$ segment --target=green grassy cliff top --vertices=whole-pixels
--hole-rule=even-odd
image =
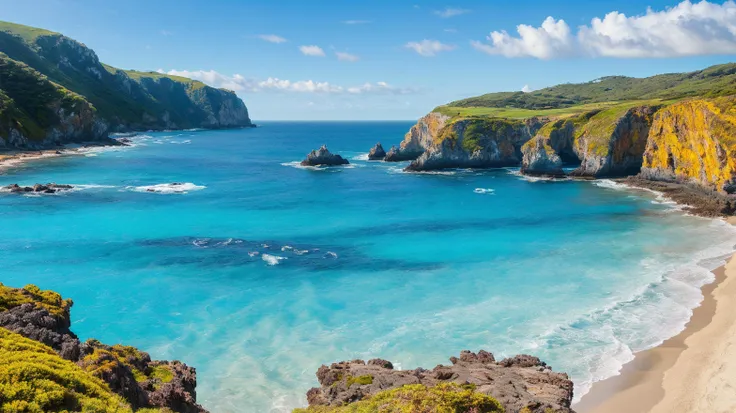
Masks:
[[[33,43],[39,36],[58,35],[60,34],[58,33],[43,29],[32,27],[4,21],[0,21],[0,31],[7,32],[18,36],[28,43]]]

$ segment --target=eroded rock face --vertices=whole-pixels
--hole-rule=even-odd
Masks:
[[[574,149],[581,161],[581,166],[571,174],[577,176],[602,177],[609,177],[633,175],[640,172],[642,165],[642,157],[644,153],[655,113],[660,106],[641,106],[627,109],[610,109],[599,112],[577,130]]]
[[[692,100],[674,104],[663,109],[655,115],[644,155],[641,176],[646,179],[668,181],[687,181],[696,183],[704,187],[726,193],[736,193],[736,145],[733,140],[736,135],[736,98],[729,97],[710,100]]]
[[[417,159],[405,169],[411,171],[422,171],[452,168],[490,168],[497,167],[518,166],[522,159],[521,147],[534,136],[544,123],[541,119],[533,118],[522,121],[505,119],[485,118],[461,118],[447,123],[430,147]]]
[[[437,112],[433,112],[421,118],[410,130],[406,135],[398,148],[392,147],[386,156],[384,160],[388,162],[395,162],[413,160],[417,159],[426,149],[430,147],[438,136],[450,117]]]
[[[312,150],[301,163],[302,166],[336,166],[349,164],[349,161],[338,155],[330,152],[324,144],[317,150]]]
[[[0,326],[30,339],[38,341],[51,347],[63,358],[74,362],[84,370],[106,382],[112,391],[122,396],[135,409],[149,407],[167,408],[179,413],[207,413],[205,409],[196,403],[196,370],[178,361],[152,361],[149,354],[128,346],[117,345],[109,346],[92,339],[82,343],[70,329],[71,323],[69,312],[71,301],[51,298],[50,301],[42,302],[37,299],[45,293],[39,290],[15,289],[0,285],[4,297],[11,297],[6,301],[0,302]],[[15,305],[11,303],[20,301],[19,297],[24,300],[29,299],[36,301]],[[57,309],[55,314],[48,310],[49,304]]]
[[[519,412],[525,408],[534,413],[560,412],[565,413],[572,412],[570,407],[573,394],[573,384],[565,373],[554,373],[550,367],[535,357],[522,355],[496,362],[491,353],[482,350],[477,353],[463,351],[460,356],[451,358],[452,366],[439,365],[430,370],[420,368],[404,371],[394,370],[390,362],[378,359],[371,360],[367,363],[361,360],[347,361],[320,367],[316,374],[321,387],[308,390],[307,397],[310,405],[322,405],[337,406],[361,400],[382,391],[399,387],[409,384],[422,384],[430,387],[444,382],[467,383],[474,384],[477,391],[491,396],[497,399],[509,413]]]
[[[386,157],[386,153],[380,142],[379,142],[371,149],[368,155],[368,159],[371,160],[382,160]]]

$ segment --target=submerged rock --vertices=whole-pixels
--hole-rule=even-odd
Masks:
[[[36,184],[31,187],[23,187],[16,184],[9,185],[1,188],[7,192],[14,193],[42,193],[51,194],[72,189],[74,189],[72,185],[59,184],[51,183],[45,184]]]
[[[349,164],[349,161],[338,155],[330,152],[324,144],[318,150],[314,150],[308,154],[306,158],[301,163],[302,166],[333,166]]]
[[[368,159],[371,160],[382,160],[386,157],[386,153],[380,142],[379,142],[371,149],[368,155]]]
[[[340,406],[362,400],[380,392],[408,385],[422,385],[430,387],[452,383],[460,385],[470,385],[474,392],[490,396],[498,400],[508,413],[524,412],[537,413],[552,411],[562,413],[569,413],[573,395],[573,383],[566,374],[553,372],[550,367],[534,356],[522,355],[496,362],[491,353],[482,350],[477,353],[463,351],[459,357],[452,357],[450,366],[439,365],[430,370],[419,368],[412,370],[394,370],[390,362],[379,359],[372,360],[367,363],[361,360],[347,361],[321,366],[316,374],[321,387],[310,389],[307,394],[309,406]]]

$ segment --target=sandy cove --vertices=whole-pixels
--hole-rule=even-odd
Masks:
[[[704,301],[696,308],[685,330],[656,347],[636,354],[635,359],[623,367],[621,374],[594,384],[591,390],[573,408],[579,413],[736,413],[736,299],[736,254],[725,265],[714,271],[716,282],[703,286]],[[728,219],[732,225],[736,224],[736,219]]]

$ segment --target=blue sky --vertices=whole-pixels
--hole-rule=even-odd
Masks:
[[[573,1],[501,0],[409,1],[361,0],[327,1],[209,1],[127,0],[123,2],[82,0],[0,0],[0,19],[59,31],[93,48],[103,62],[126,69],[174,71],[234,90],[244,99],[254,120],[281,119],[415,119],[447,101],[489,92],[540,88],[564,82],[582,82],[606,75],[646,76],[666,72],[689,71],[736,60],[736,5],[731,1],[684,3],[677,1]],[[518,25],[528,25],[523,35],[516,30]]]

